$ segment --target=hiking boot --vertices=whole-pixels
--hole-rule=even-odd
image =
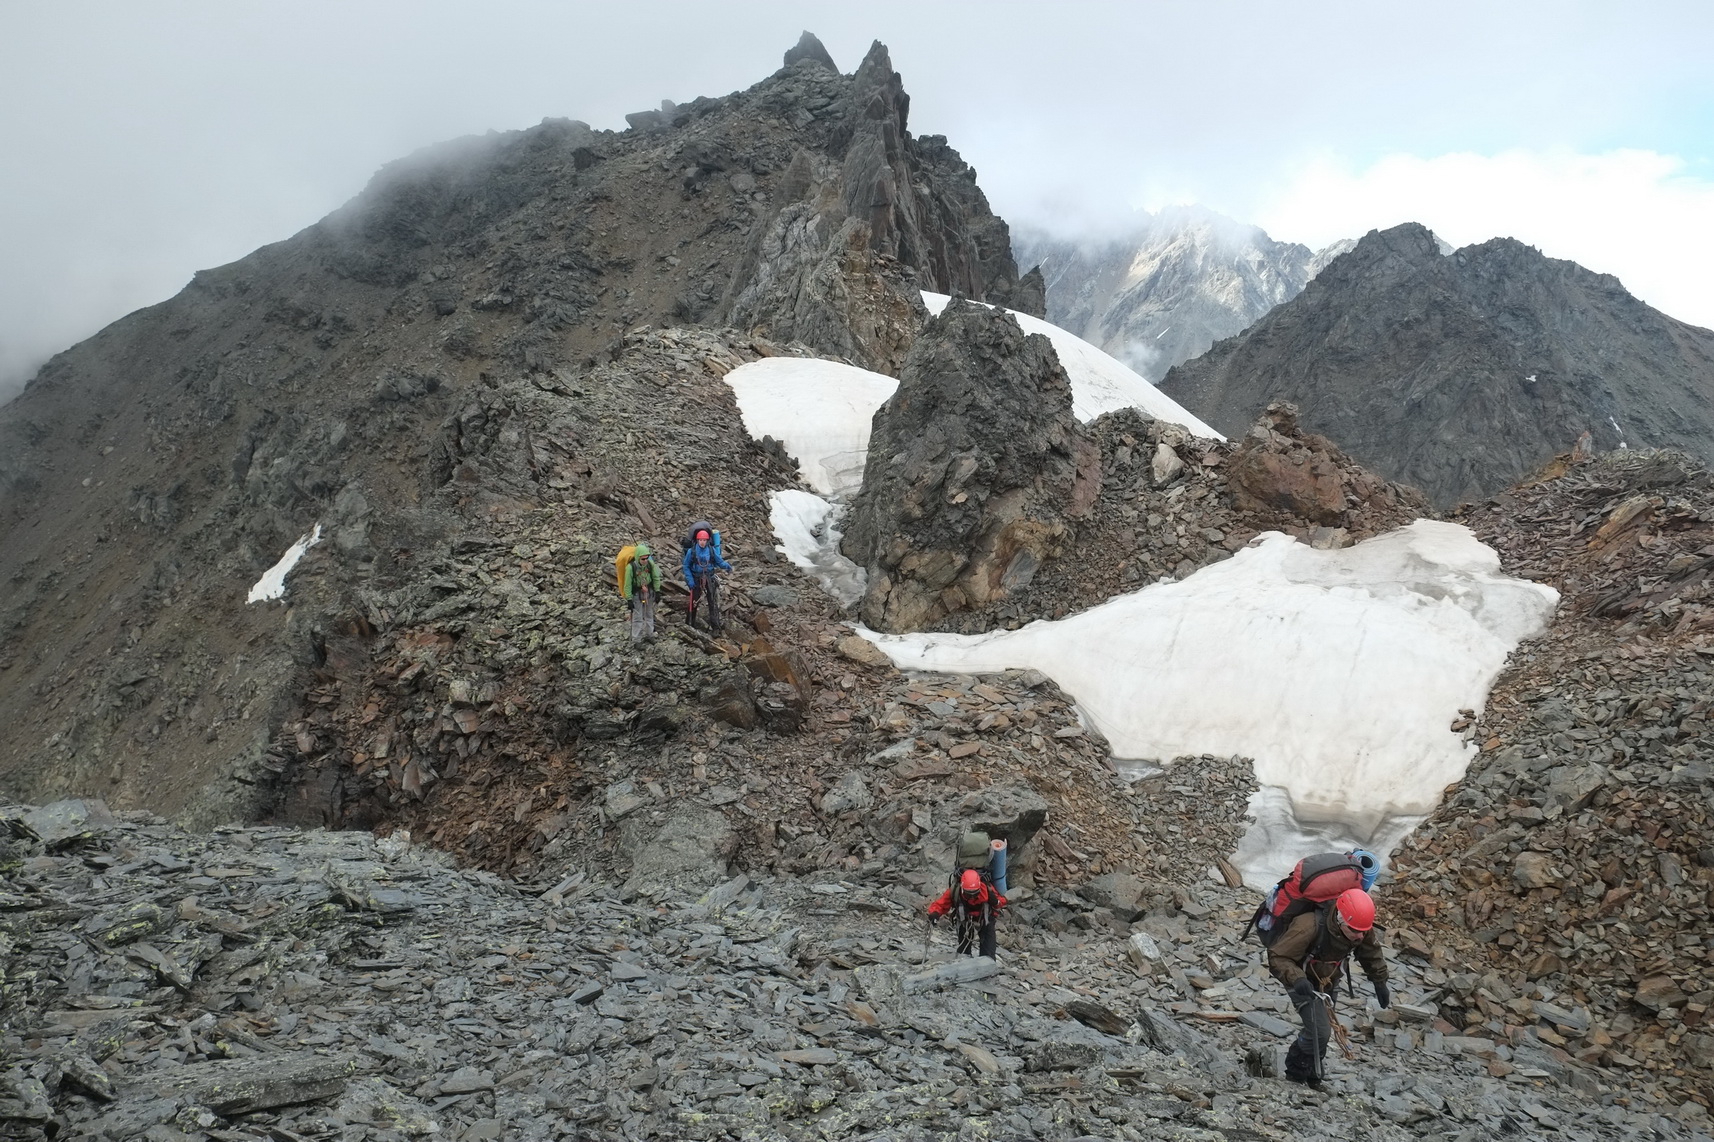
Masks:
[[[1321,1090],[1323,1086],[1323,1080],[1313,1075],[1305,1075],[1295,1074],[1288,1071],[1283,1076],[1287,1081],[1308,1086],[1311,1090]]]

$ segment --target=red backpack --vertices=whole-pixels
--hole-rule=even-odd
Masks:
[[[1246,926],[1240,938],[1246,938],[1253,927],[1264,946],[1270,945],[1296,917],[1330,902],[1348,889],[1365,887],[1365,853],[1322,853],[1304,858],[1295,865],[1290,874],[1271,889]]]

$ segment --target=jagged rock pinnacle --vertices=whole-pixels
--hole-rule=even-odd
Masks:
[[[836,73],[838,68],[822,43],[813,33],[805,29],[796,45],[784,53],[783,66],[790,67],[801,60],[808,59],[822,64]]]

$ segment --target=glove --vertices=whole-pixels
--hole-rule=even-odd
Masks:
[[[1373,983],[1374,989],[1377,1001],[1382,1009],[1390,1007],[1391,996],[1390,995],[1390,989],[1387,983],[1383,981]]]
[[[1296,1000],[1307,1002],[1315,996],[1315,989],[1309,978],[1305,976],[1291,986],[1288,993]]]
[[[625,601],[628,610],[634,610],[635,602],[634,598],[627,598]]]

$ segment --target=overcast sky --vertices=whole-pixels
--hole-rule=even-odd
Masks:
[[[1682,319],[1714,327],[1714,3],[1445,2],[1413,6],[1360,3],[891,3],[524,3],[202,2],[0,3],[0,397],[11,394],[44,359],[133,309],[173,295],[198,268],[225,263],[305,227],[359,191],[380,164],[439,139],[568,116],[618,130],[627,111],[745,88],[770,73],[806,25],[819,34],[843,71],[852,71],[873,38],[885,41],[912,97],[911,130],[949,136],[1003,216],[1062,229],[1095,226],[1127,210],[1195,201],[1309,246],[1414,219],[1458,245],[1507,234],[1618,277],[1644,300]]]

